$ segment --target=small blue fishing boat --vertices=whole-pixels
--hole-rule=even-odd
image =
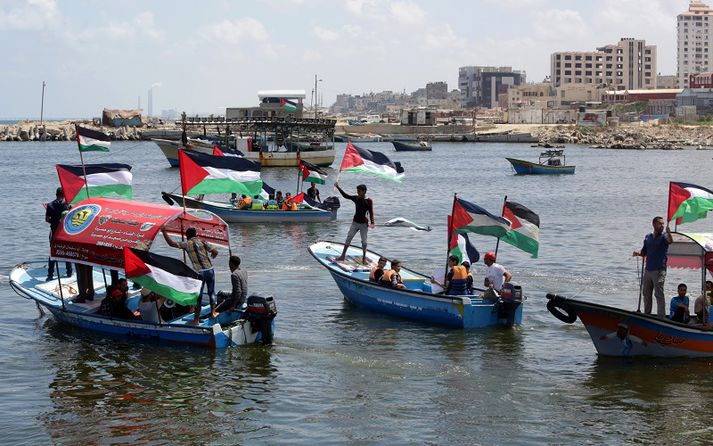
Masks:
[[[547,307],[554,317],[566,323],[574,323],[579,318],[588,332],[599,355],[624,357],[635,356],[670,357],[713,357],[713,332],[710,328],[711,296],[707,297],[708,302],[704,304],[702,319],[692,314],[689,323],[676,322],[668,318],[660,318],[654,315],[568,298],[551,293],[546,296],[548,300]],[[673,240],[668,249],[668,268],[702,269],[701,289],[705,289],[706,271],[712,267],[713,253],[713,234],[687,233],[672,233]]]
[[[502,325],[508,326],[521,323],[523,307],[521,290],[519,286],[513,287],[511,294],[502,296],[496,300],[490,300],[474,295],[454,296],[434,293],[429,276],[404,268],[399,271],[406,289],[395,289],[383,286],[369,280],[371,267],[376,265],[380,255],[371,251],[367,251],[367,264],[362,263],[362,249],[355,247],[349,247],[345,261],[336,260],[343,250],[343,244],[329,241],[322,241],[309,246],[309,252],[317,261],[329,271],[346,300],[353,304],[377,312],[399,317],[416,320],[431,324],[464,329]],[[389,262],[385,269],[391,268]]]
[[[567,166],[563,150],[548,150],[541,153],[537,163],[518,159],[506,158],[511,164],[516,174],[520,175],[531,174],[575,174],[575,166]]]
[[[60,322],[91,332],[135,338],[182,343],[211,348],[220,348],[261,342],[268,343],[272,341],[276,311],[273,296],[250,295],[245,310],[221,312],[217,317],[212,317],[209,305],[203,305],[198,324],[191,324],[195,316],[187,310],[177,311],[178,306],[167,300],[160,309],[162,322],[154,323],[129,316],[138,307],[138,290],[130,291],[126,303],[126,317],[112,317],[100,313],[101,301],[106,296],[108,285],[107,270],[123,271],[123,250],[124,246],[148,249],[161,228],[166,228],[169,234],[180,235],[183,228],[195,227],[200,237],[218,245],[226,246],[229,242],[227,225],[216,216],[205,211],[190,211],[186,214],[177,208],[133,201],[114,200],[103,198],[90,198],[79,203],[65,216],[51,243],[51,259],[92,266],[93,300],[80,299],[77,275],[46,280],[48,273],[48,262],[44,260],[21,263],[12,269],[9,279],[10,287],[21,296],[35,301],[39,308],[45,308]]]
[[[340,206],[339,200],[335,197],[329,197],[324,200],[324,209],[313,207],[303,207],[296,210],[262,209],[236,209],[228,203],[205,200],[200,200],[194,197],[185,196],[185,205],[190,208],[206,210],[221,217],[225,221],[231,223],[304,223],[327,222],[336,220],[338,210]],[[184,195],[162,192],[163,199],[179,206],[183,205]]]

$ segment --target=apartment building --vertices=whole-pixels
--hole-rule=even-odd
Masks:
[[[493,108],[498,106],[499,95],[506,93],[509,87],[524,84],[526,81],[526,73],[523,71],[513,70],[512,67],[467,66],[459,68],[459,89],[461,93],[461,105],[464,107],[474,107]]]
[[[700,1],[691,1],[688,11],[682,13],[677,16],[677,68],[678,86],[687,89],[690,75],[713,70],[713,62],[711,53],[713,46],[713,10],[706,4]]]
[[[601,46],[594,51],[578,51],[558,52],[551,54],[551,81],[554,87],[570,84],[589,84],[605,86],[611,89],[619,90],[632,89],[649,89],[656,88],[657,73],[656,58],[656,45],[646,45],[645,40],[630,38],[622,38],[617,44]]]

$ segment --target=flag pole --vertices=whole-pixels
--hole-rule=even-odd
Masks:
[[[504,212],[507,201],[507,195],[506,195],[503,202],[503,208],[502,206],[501,216],[504,216]],[[495,253],[496,259],[497,257],[498,249],[499,247],[500,237],[498,237],[497,240],[496,244]]]
[[[452,238],[453,232],[452,227],[453,229],[453,224],[454,214],[457,197],[457,193],[454,193],[453,198],[452,211],[451,209],[450,220],[448,221],[447,236],[446,263],[445,264],[444,284],[444,289],[445,287],[446,278],[448,273],[448,264],[450,248],[450,243]]]
[[[669,220],[669,216],[671,200],[671,187],[672,183],[670,180],[669,184],[668,201],[666,212],[667,218],[667,227],[670,222]],[[674,232],[678,231],[677,230],[677,220],[678,219],[674,220]]]
[[[299,166],[301,165],[301,162],[298,166],[297,183],[296,192],[295,196],[296,195],[300,193],[300,179],[302,172]]]
[[[77,139],[78,148],[80,155],[80,159],[82,166],[83,173],[87,198],[90,198],[90,193],[89,191],[87,177],[85,165],[83,158],[83,153],[81,149],[79,130],[79,125],[75,123],[76,141]]]

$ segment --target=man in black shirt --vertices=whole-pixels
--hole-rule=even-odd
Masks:
[[[347,250],[354,236],[359,232],[361,237],[361,241],[363,253],[362,263],[366,263],[367,237],[368,228],[373,228],[375,219],[373,208],[373,201],[366,197],[367,187],[363,184],[357,185],[357,195],[348,195],[341,189],[338,182],[335,182],[335,186],[343,197],[355,203],[355,212],[352,223],[347,235],[342,254],[337,260],[344,260],[346,255]],[[369,215],[369,219],[367,219],[367,212]]]
[[[61,222],[64,213],[70,209],[70,206],[66,203],[63,191],[60,186],[56,191],[56,199],[47,205],[46,210],[45,221],[50,224],[50,229],[49,240],[51,241],[54,233],[58,228]],[[53,279],[56,261],[48,260],[48,274],[46,280],[49,281]],[[72,265],[68,261],[66,264],[66,269],[67,277],[72,276]],[[59,267],[57,267],[58,271],[59,276]]]
[[[313,200],[317,201],[321,203],[320,194],[315,182],[311,182],[310,188],[308,188],[307,193],[308,197]]]

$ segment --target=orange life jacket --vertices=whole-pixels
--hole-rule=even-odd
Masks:
[[[380,269],[383,271],[383,269],[377,266],[378,267],[373,267],[370,272],[370,276],[369,277],[370,281],[375,282],[376,280],[375,275],[376,271]],[[383,278],[383,275],[382,276]]]
[[[391,269],[384,271],[384,274],[381,279],[381,282],[390,286],[392,277],[392,276],[397,272],[392,269]]]

